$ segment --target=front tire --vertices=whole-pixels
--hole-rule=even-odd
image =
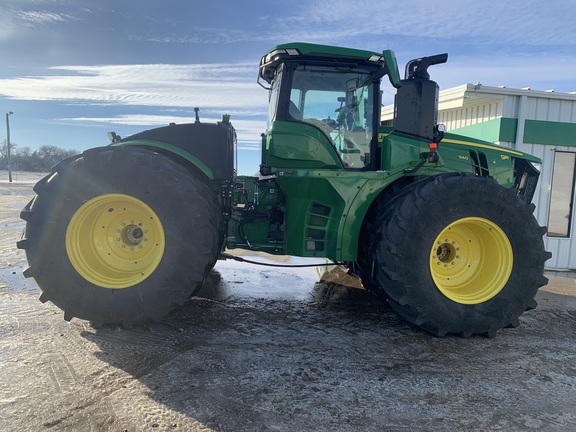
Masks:
[[[536,305],[534,298],[538,288],[546,284],[547,280],[543,275],[544,263],[551,255],[544,250],[542,236],[545,230],[538,225],[532,213],[534,206],[528,205],[518,198],[514,190],[505,188],[492,179],[453,173],[423,179],[407,187],[397,197],[390,201],[375,220],[376,240],[365,260],[374,264],[370,276],[372,291],[385,300],[402,316],[410,322],[435,335],[457,334],[466,337],[476,334],[494,336],[502,327],[517,327],[520,314]]]
[[[49,300],[64,311],[66,320],[76,317],[92,321],[97,324],[122,324],[126,326],[149,320],[158,320],[187,301],[198,290],[217,259],[224,227],[216,195],[200,178],[167,157],[142,148],[106,147],[86,151],[81,156],[61,162],[54,171],[35,186],[36,196],[20,214],[27,222],[24,238],[17,245],[25,250],[29,265],[24,275],[34,278],[43,292],[41,301]]]

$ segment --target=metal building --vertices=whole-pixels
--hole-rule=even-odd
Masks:
[[[576,197],[575,193],[576,173],[576,93],[556,93],[552,91],[536,91],[529,89],[511,89],[503,87],[490,87],[479,84],[469,84],[440,91],[438,123],[444,123],[448,131],[488,141],[534,155],[542,159],[541,174],[538,188],[533,201],[536,206],[536,217],[540,224],[549,227],[544,239],[546,248],[554,255],[545,263],[548,270],[576,270]],[[391,109],[384,109],[383,121],[391,119]]]

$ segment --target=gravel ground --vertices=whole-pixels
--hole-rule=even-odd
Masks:
[[[522,315],[520,328],[501,330],[495,338],[435,338],[412,327],[365,291],[334,284],[318,284],[313,269],[277,269],[226,261],[219,262],[201,293],[182,309],[157,324],[128,330],[109,327],[95,329],[82,319],[66,323],[56,306],[38,302],[39,290],[33,281],[23,278],[25,255],[14,247],[25,224],[17,216],[32,195],[31,186],[41,176],[21,173],[11,185],[0,171],[0,430],[7,431],[452,431],[561,431],[576,430],[576,280],[550,275],[551,283],[538,293],[539,307]]]

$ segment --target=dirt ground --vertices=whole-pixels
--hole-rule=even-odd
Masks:
[[[17,216],[32,195],[31,186],[41,176],[19,173],[9,185],[6,172],[0,172],[0,431],[448,431],[576,431],[576,280],[552,275],[550,285],[538,292],[539,307],[522,315],[520,328],[501,330],[495,338],[435,338],[412,327],[365,291],[332,284],[317,284],[314,269],[278,269],[225,261],[219,262],[202,292],[189,305],[157,324],[135,329],[107,328],[95,329],[82,320],[63,321],[63,314],[55,306],[38,302],[39,291],[35,283],[22,277],[26,257],[14,247],[25,224]]]

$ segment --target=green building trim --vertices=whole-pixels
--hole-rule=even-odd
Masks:
[[[524,134],[522,142],[529,144],[534,144],[560,146],[576,147],[576,124],[572,123],[532,120],[526,120],[524,124]],[[516,142],[516,133],[518,129],[518,120],[513,118],[499,118],[452,130],[451,132],[490,142]]]
[[[576,124],[572,123],[557,122],[530,120],[526,120],[525,124],[524,143],[563,146],[576,147]]]

